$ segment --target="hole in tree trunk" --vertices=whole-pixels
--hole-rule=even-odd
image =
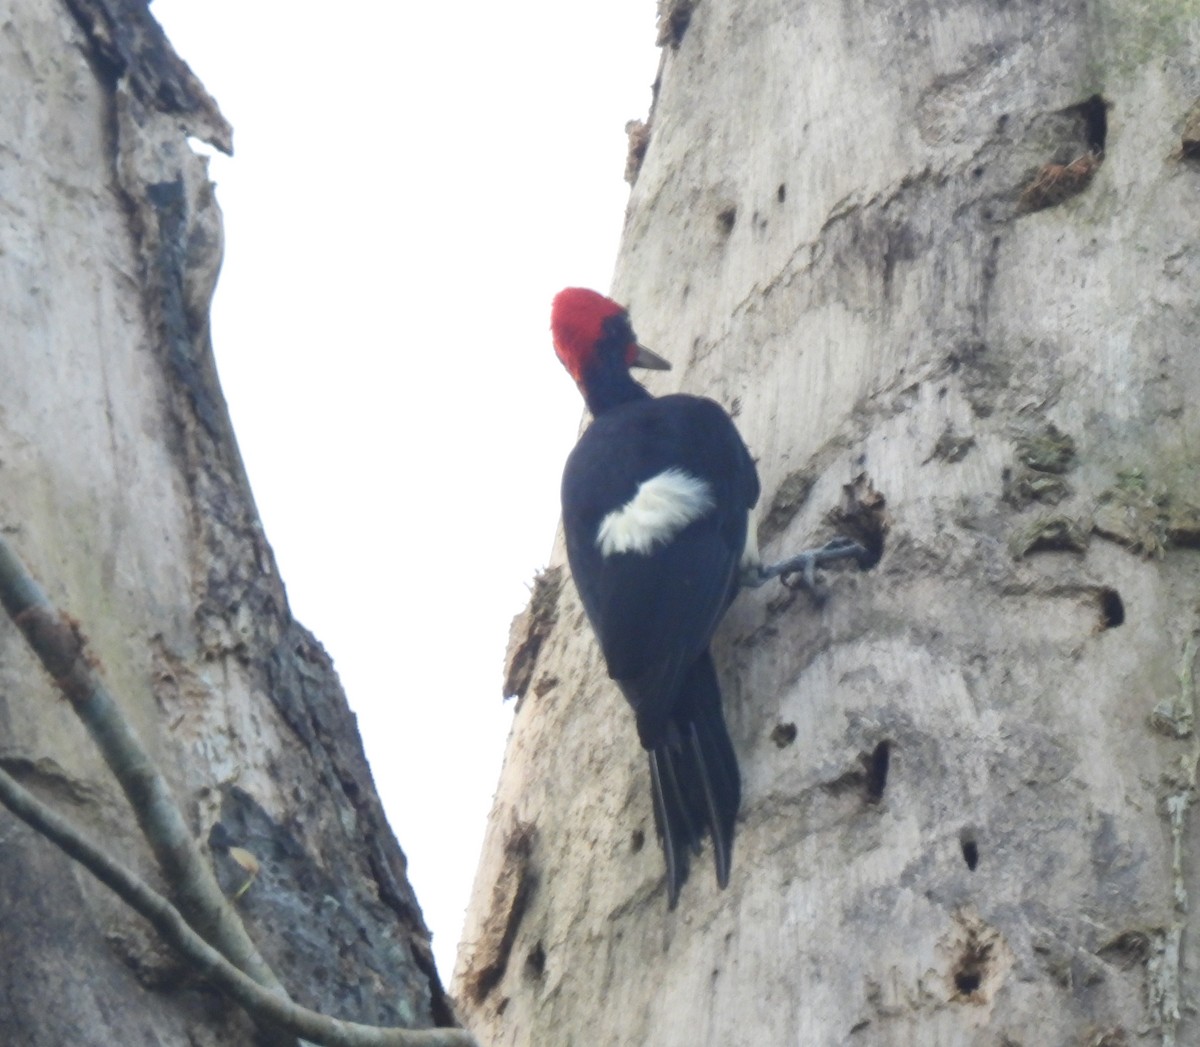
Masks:
[[[877,803],[882,799],[886,786],[890,760],[890,742],[885,740],[878,743],[866,762],[866,793],[868,802]]]
[[[1125,620],[1125,611],[1121,595],[1113,588],[1104,588],[1099,591],[1100,616],[1101,628],[1106,629],[1122,625]]]
[[[981,977],[978,971],[974,970],[966,970],[958,972],[955,976],[955,984],[958,991],[964,995],[968,995],[975,992],[979,989],[981,982]]]
[[[976,841],[973,835],[968,833],[963,835],[960,842],[963,858],[969,870],[974,871],[977,866],[979,857],[978,846]]]
[[[1095,154],[1103,154],[1105,150],[1107,131],[1107,112],[1108,104],[1101,95],[1096,94],[1075,107],[1084,123],[1084,135],[1088,146]]]
[[[772,730],[770,737],[777,747],[781,749],[791,745],[795,740],[797,736],[797,727],[795,723],[789,722],[787,723],[778,723]]]

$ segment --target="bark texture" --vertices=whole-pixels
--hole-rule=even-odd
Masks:
[[[1200,1043],[1188,900],[1197,892],[1195,666],[1200,576],[1200,365],[1200,171],[1194,158],[1200,6],[1044,0],[1003,3],[678,0],[662,12],[664,51],[655,107],[633,145],[645,151],[632,193],[615,285],[642,341],[677,365],[652,388],[707,393],[729,406],[760,465],[764,556],[772,560],[838,532],[882,536],[883,558],[872,571],[836,573],[824,607],[778,587],[744,594],[726,620],[715,651],[746,784],[729,890],[717,891],[707,855],[695,865],[676,912],[667,912],[645,768],[630,715],[605,673],[570,581],[516,624],[524,687],[456,969],[456,994],[487,1044],[822,1045],[1099,1045]]]
[[[231,896],[247,879],[229,848],[249,850],[262,870],[237,904],[263,953],[298,1002],[361,1022],[424,1027],[451,1021],[418,905],[405,879],[405,860],[386,823],[343,694],[321,645],[293,619],[248,488],[213,365],[206,314],[221,260],[221,218],[204,165],[187,144],[189,134],[229,151],[231,131],[213,102],[167,43],[142,0],[15,0],[0,5],[0,230],[0,526],[58,604],[80,620],[108,684],[161,766]],[[252,1042],[251,1027],[238,1010],[188,973],[138,918],[14,819],[0,814],[0,1024],[6,1042],[25,1045],[226,1045]],[[0,764],[164,890],[124,799],[82,730],[11,625],[0,629]]]

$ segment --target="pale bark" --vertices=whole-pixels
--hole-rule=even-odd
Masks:
[[[763,556],[772,560],[857,522],[887,523],[882,561],[871,572],[837,572],[823,608],[772,586],[742,595],[717,638],[716,655],[746,786],[729,889],[717,890],[707,856],[695,865],[675,913],[667,912],[645,769],[629,713],[605,673],[570,580],[517,629],[539,635],[499,786],[459,959],[455,988],[473,1029],[486,1044],[755,1045],[1102,1045],[1197,1042],[1195,963],[1187,908],[1200,858],[1190,816],[1200,747],[1193,730],[1200,425],[1200,177],[1188,132],[1200,22],[1197,4],[700,2],[674,5],[644,161],[633,189],[614,294],[630,306],[639,339],[677,365],[652,388],[710,394],[733,409],[763,477]],[[860,503],[846,521],[847,487]]]
[[[228,150],[231,132],[214,104],[171,50],[140,0],[11,0],[0,19],[0,248],[0,528],[61,608],[87,632],[92,665],[153,760],[224,891],[233,896],[246,880],[230,849],[249,851],[261,871],[236,906],[256,946],[298,1003],[361,1023],[415,1027],[452,1021],[429,953],[429,936],[405,876],[404,859],[383,816],[350,714],[326,654],[292,616],[250,495],[213,366],[206,315],[221,259],[221,218],[204,166],[187,144],[189,134]],[[242,1045],[256,1036],[244,1013],[189,970],[136,915],[39,837],[0,811],[0,1039],[20,1045]],[[11,624],[0,626],[0,767],[63,814],[161,894],[171,893],[114,778]]]

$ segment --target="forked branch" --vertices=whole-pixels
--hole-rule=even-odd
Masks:
[[[152,924],[165,941],[175,949],[197,973],[220,988],[259,1021],[325,1047],[475,1047],[475,1041],[466,1031],[454,1029],[411,1030],[375,1027],[334,1019],[303,1007],[260,985],[234,966],[190,927],[176,907],[110,856],[87,840],[75,827],[0,769],[0,802],[24,822],[78,862]]]
[[[0,535],[0,602],[85,726],[126,795],[183,916],[200,935],[258,983],[274,990],[282,986],[257,950],[240,919],[222,893],[210,865],[204,859],[165,781],[97,672],[78,626],[55,608],[8,543]]]
[[[261,1024],[327,1047],[476,1047],[470,1033],[455,1029],[410,1030],[369,1026],[334,1019],[294,1004],[251,940],[234,908],[229,904],[189,830],[167,784],[97,672],[79,627],[54,607],[7,542],[0,535],[0,602],[89,732],[121,786],[175,896],[177,907],[81,835],[73,826],[0,769],[0,803],[90,871],[144,918],[201,974],[222,989]]]

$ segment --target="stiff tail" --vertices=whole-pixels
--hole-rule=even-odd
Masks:
[[[741,786],[736,756],[724,722],[719,687],[711,656],[706,651],[689,670],[670,720],[664,741],[648,752],[656,822],[666,861],[669,906],[673,910],[689,871],[689,852],[698,853],[705,833],[712,839],[717,882],[722,889],[727,885],[731,868],[734,825],[740,804]]]

